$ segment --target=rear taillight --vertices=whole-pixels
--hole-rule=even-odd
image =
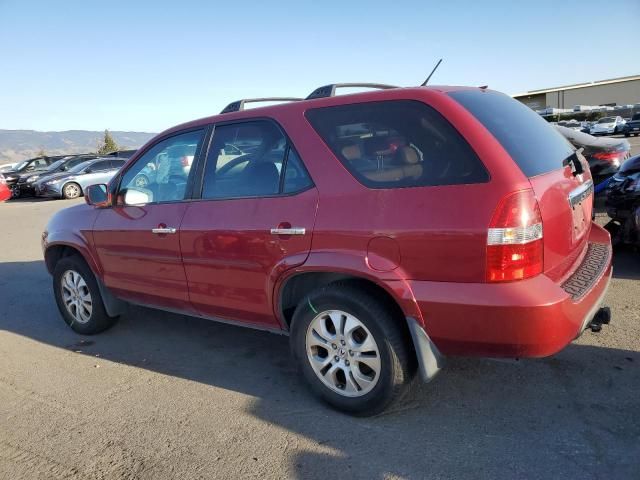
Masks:
[[[615,164],[619,165],[621,161],[625,156],[625,152],[600,152],[593,154],[593,157],[599,160],[606,161]]]
[[[486,280],[492,282],[511,281],[524,279],[540,274],[543,268],[543,230],[542,219],[538,203],[532,190],[525,190],[512,193],[503,198],[493,215],[489,226],[487,240],[487,253]]]

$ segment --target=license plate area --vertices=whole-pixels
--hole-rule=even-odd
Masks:
[[[569,193],[568,198],[569,203],[572,210],[573,226],[572,239],[574,244],[579,242],[588,230],[588,226],[590,225],[593,205],[593,180],[589,180]]]

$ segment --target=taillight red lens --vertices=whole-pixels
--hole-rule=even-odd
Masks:
[[[592,156],[597,159],[605,161],[609,161],[611,162],[617,160],[619,161],[624,158],[624,152],[601,152],[593,154],[595,155]]]
[[[493,215],[488,229],[487,246],[487,258],[486,279],[491,282],[510,281],[525,279],[541,273],[543,268],[543,238],[542,219],[538,203],[532,190],[525,190],[512,193],[503,198]]]

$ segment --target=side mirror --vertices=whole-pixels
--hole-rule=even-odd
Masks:
[[[107,185],[103,184],[97,184],[95,185],[91,185],[85,188],[85,200],[87,204],[94,206],[98,208],[105,208],[111,206],[111,197],[107,190]]]

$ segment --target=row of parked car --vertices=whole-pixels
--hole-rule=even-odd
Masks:
[[[588,122],[586,121],[580,122],[574,119],[557,122],[555,125],[590,134],[595,136],[604,135],[610,135],[623,134],[627,137],[640,135],[640,113],[636,113],[630,119],[626,119],[620,116],[615,116],[604,117],[594,122]]]
[[[55,198],[73,199],[82,196],[85,188],[92,184],[108,182],[125,163],[136,150],[126,150],[103,156],[92,154],[87,154],[60,156],[45,156],[28,159],[17,163],[0,166],[0,189],[6,191],[0,197],[16,198],[27,196],[37,196]]]

